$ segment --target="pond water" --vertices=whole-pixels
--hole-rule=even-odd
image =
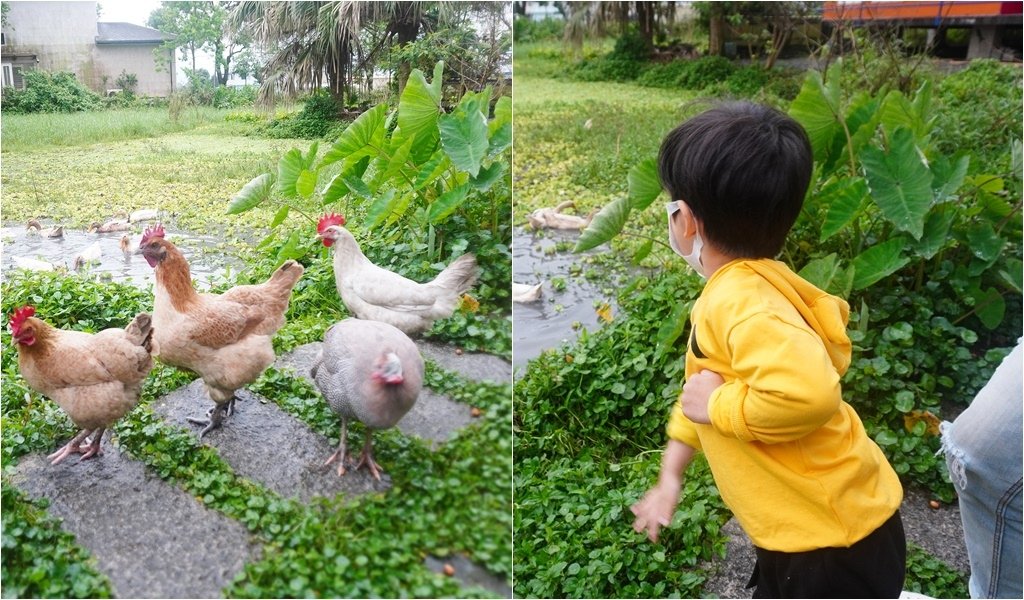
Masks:
[[[5,279],[9,272],[19,267],[15,259],[30,259],[49,263],[59,268],[67,266],[69,276],[95,277],[131,283],[142,288],[154,281],[153,270],[141,255],[125,255],[119,246],[122,235],[126,233],[130,235],[132,251],[137,249],[142,233],[122,232],[100,234],[65,228],[63,237],[50,239],[34,231],[30,233],[22,224],[0,227],[0,279]],[[236,270],[242,264],[238,260],[224,255],[214,247],[223,240],[216,237],[168,231],[167,238],[176,244],[189,261],[193,278],[200,289],[208,288],[212,281],[221,279],[230,269]],[[88,265],[76,273],[70,270],[77,256],[98,242],[101,253],[99,262]],[[53,224],[44,224],[44,229],[52,228]]]
[[[513,238],[513,282],[534,285],[544,281],[540,299],[533,303],[513,303],[513,366],[517,377],[523,374],[527,362],[546,349],[559,347],[564,342],[574,342],[578,334],[574,324],[593,332],[600,327],[600,319],[595,304],[609,303],[613,316],[617,311],[613,295],[603,293],[602,286],[589,281],[580,274],[572,275],[573,265],[580,265],[581,255],[573,254],[571,248],[580,234],[575,231],[549,230],[534,232],[524,228],[515,228]],[[559,278],[565,284],[563,289],[556,290],[551,281]],[[570,245],[568,250],[555,250],[560,243]],[[605,245],[590,252],[607,251]]]

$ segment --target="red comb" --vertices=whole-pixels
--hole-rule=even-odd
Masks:
[[[156,225],[145,230],[141,240],[140,245],[147,243],[150,239],[155,237],[164,238],[165,234],[165,231],[161,223]]]
[[[346,221],[342,215],[334,213],[330,213],[324,215],[319,221],[317,229],[318,233],[322,234],[328,227],[336,225],[343,226]]]
[[[27,319],[35,314],[35,308],[29,305],[15,310],[10,317],[9,324],[11,328],[15,333]]]

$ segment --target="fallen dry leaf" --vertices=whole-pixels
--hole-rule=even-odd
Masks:
[[[925,410],[914,410],[909,413],[904,415],[904,423],[907,431],[912,431],[914,427],[917,423],[922,421],[926,423],[928,435],[937,436],[940,434],[940,419],[935,415],[929,411]]]
[[[607,323],[611,323],[613,319],[612,310],[610,304],[604,302],[596,311],[599,318]]]

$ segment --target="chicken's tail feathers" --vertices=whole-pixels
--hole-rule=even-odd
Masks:
[[[304,267],[296,261],[291,259],[284,262],[271,276],[268,283],[276,284],[290,291],[301,277],[304,272]]]
[[[139,313],[128,326],[125,330],[126,336],[133,344],[144,347],[148,353],[153,353],[153,328],[151,315],[147,313]]]
[[[469,290],[475,283],[479,275],[476,259],[472,253],[467,253],[456,259],[447,267],[432,281],[431,285],[438,286],[447,289],[454,290],[457,294],[461,294]]]

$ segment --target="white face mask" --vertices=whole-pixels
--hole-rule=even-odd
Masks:
[[[694,270],[699,275],[703,278],[706,277],[701,260],[701,254],[703,246],[703,241],[698,231],[694,234],[692,249],[689,254],[684,254],[679,248],[673,231],[672,216],[681,209],[677,201],[667,203],[666,207],[668,215],[669,239],[670,246],[674,252],[685,260]]]

